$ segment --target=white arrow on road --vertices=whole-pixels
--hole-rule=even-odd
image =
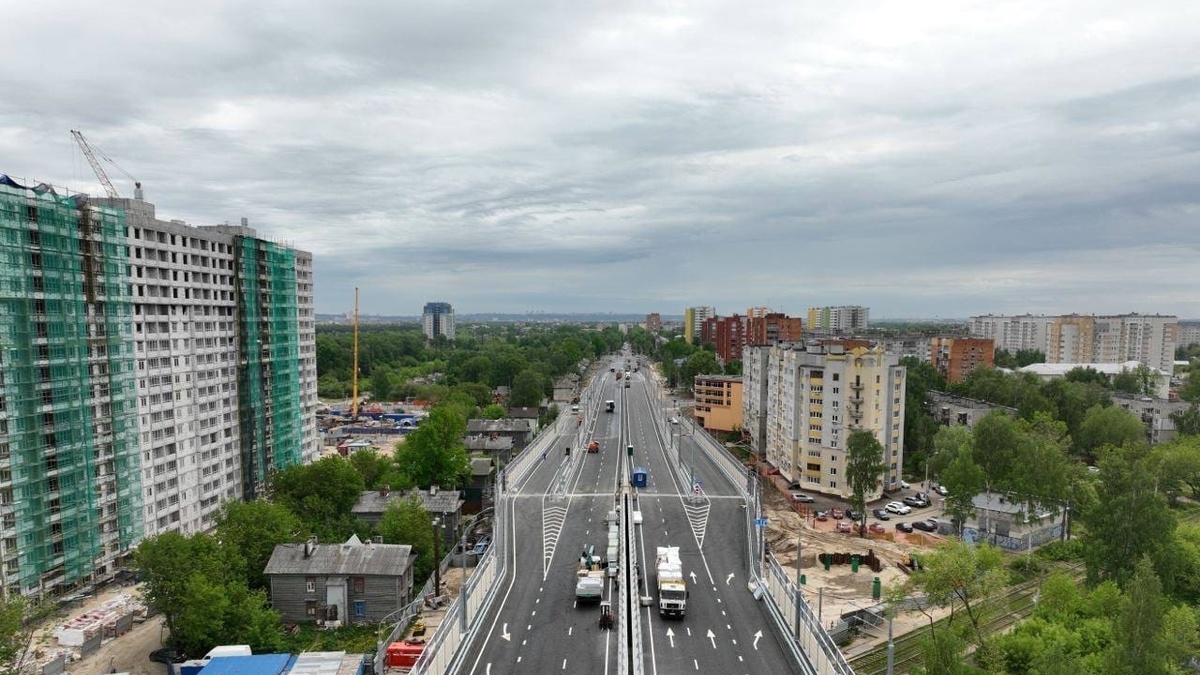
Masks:
[[[728,586],[735,575],[734,573],[730,573],[727,577],[726,581],[726,585]]]
[[[694,570],[690,572],[690,575],[694,585],[696,582],[696,575]]]
[[[673,640],[674,636],[672,629],[668,628],[666,635],[668,638],[670,642],[671,647],[673,648],[674,646]]]
[[[511,636],[507,630],[507,623],[503,623],[502,630],[500,637],[505,640],[511,641]]]
[[[492,666],[491,662],[490,662],[486,664],[486,668],[485,675],[490,675],[491,667]]]
[[[757,651],[757,644],[759,640],[762,636],[762,631],[760,630],[754,634],[754,639],[753,646]]]
[[[715,639],[715,635],[711,629],[708,629],[706,637],[708,637],[712,642],[713,648],[716,649]]]

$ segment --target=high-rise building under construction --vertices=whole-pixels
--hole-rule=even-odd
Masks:
[[[99,199],[68,195],[44,185],[26,187],[0,174],[0,584],[5,594],[59,594],[110,578],[121,570],[130,551],[142,538],[167,531],[205,531],[222,501],[257,496],[273,469],[313,458],[318,450],[312,254],[259,238],[246,224],[199,227],[156,219],[154,205],[139,199]]]

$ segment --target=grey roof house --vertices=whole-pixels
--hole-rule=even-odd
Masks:
[[[539,429],[540,410],[536,407],[514,407],[506,409],[506,417],[511,419],[518,420],[524,419],[529,422],[532,432],[536,435]]]
[[[1032,518],[1025,517],[1025,504],[1014,502],[1005,495],[987,492],[976,495],[972,500],[974,514],[964,523],[963,536],[966,541],[985,542],[1007,550],[1023,551],[1061,538],[1063,533],[1063,517],[1047,509],[1042,509]]]
[[[468,421],[467,430],[467,435],[483,435],[513,438],[513,452],[518,452],[526,447],[531,441],[533,437],[533,427],[527,419],[501,419],[497,420],[479,419],[472,419]]]
[[[329,627],[344,625],[374,625],[410,602],[413,594],[412,562],[416,559],[411,546],[364,542],[353,536],[343,544],[318,544],[314,538],[302,544],[281,544],[276,546],[264,572],[269,579],[272,605],[284,622],[314,622]]]
[[[393,492],[387,487],[374,491],[363,491],[352,509],[352,514],[373,527],[378,524],[389,504],[404,500],[415,494],[420,498],[424,509],[429,513],[431,518],[436,517],[440,519],[439,525],[443,532],[443,545],[452,546],[458,541],[458,527],[460,522],[463,502],[462,493],[457,490],[444,490],[434,486],[427,490],[414,489],[407,492]]]

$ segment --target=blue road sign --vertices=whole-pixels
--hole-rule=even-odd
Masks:
[[[755,527],[762,528],[768,525],[768,518],[755,518]]]

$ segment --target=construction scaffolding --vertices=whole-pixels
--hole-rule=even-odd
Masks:
[[[110,567],[140,539],[143,531],[133,342],[131,334],[132,307],[126,272],[127,254],[124,212],[88,204],[86,196],[64,197],[44,185],[26,189],[6,177],[0,184],[0,538],[0,581],[4,594],[57,594],[89,584],[95,578],[112,574]]]
[[[238,235],[235,239],[235,283],[239,314],[238,331],[239,355],[238,374],[239,418],[244,494],[249,500],[260,493],[273,470],[302,462],[303,420],[300,373],[297,286],[294,250],[253,236]]]

